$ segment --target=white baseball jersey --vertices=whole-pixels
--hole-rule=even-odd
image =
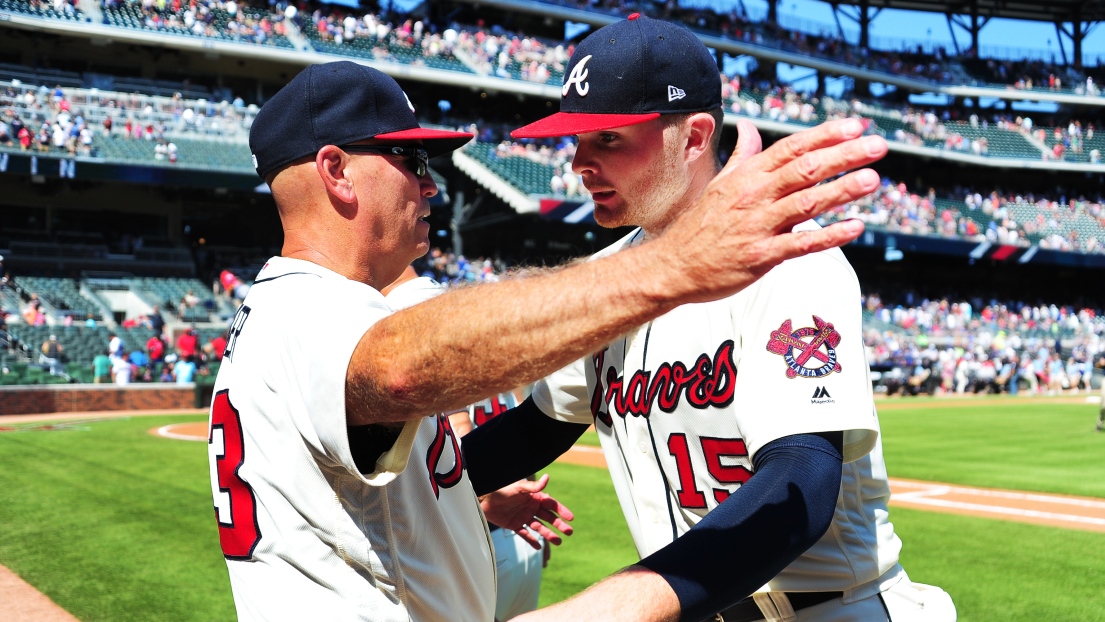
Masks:
[[[500,528],[493,531],[491,536],[496,564],[497,580],[496,620],[508,620],[537,608],[542,570],[543,551],[533,549],[526,541],[509,529]],[[444,286],[428,277],[418,277],[395,286],[387,295],[385,300],[396,312],[437,296],[445,291]],[[478,427],[519,404],[513,392],[505,392],[468,406],[468,415],[473,426]]]
[[[351,355],[367,328],[392,312],[380,292],[306,261],[275,257],[265,265],[235,317],[217,380],[211,414],[209,454],[216,516],[239,620],[407,621],[492,620],[495,604],[495,569],[487,527],[459,456],[459,446],[445,416],[433,416],[409,422],[392,449],[378,460],[374,473],[362,474],[354,462],[349,446],[345,408],[345,375]],[[322,318],[317,314],[321,304],[328,310]]]
[[[681,536],[752,476],[752,457],[767,443],[789,435],[844,430],[842,486],[832,527],[815,545],[773,579],[764,589],[779,591],[879,590],[876,579],[896,567],[900,543],[887,519],[886,502],[890,494],[878,440],[878,425],[861,335],[860,292],[857,277],[838,248],[785,262],[735,296],[715,302],[682,306],[608,344],[604,349],[536,384],[532,398],[548,416],[581,424],[594,421],[620,502],[639,554],[644,558]],[[604,257],[634,243],[638,231],[598,254]]]

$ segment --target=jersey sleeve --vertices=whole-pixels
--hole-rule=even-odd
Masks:
[[[296,331],[303,339],[295,348],[306,365],[294,378],[302,395],[309,429],[300,431],[306,436],[314,435],[316,439],[310,439],[327,462],[344,469],[372,485],[384,485],[393,480],[406,466],[420,419],[408,421],[393,446],[379,458],[372,473],[362,473],[355,462],[350,449],[345,405],[347,369],[353,353],[365,332],[374,324],[390,315],[391,311],[381,295],[373,290],[367,292],[359,285],[347,292],[330,292],[331,297],[344,295],[346,300],[356,300],[361,302],[343,311],[344,318],[312,323],[311,331]]]
[[[747,295],[734,297],[732,309],[742,345],[734,395],[740,427],[751,454],[776,439],[795,434],[844,431],[844,462],[855,461],[873,448],[878,431],[867,361],[862,341],[859,281],[841,253],[836,249],[783,262],[747,291]]]
[[[543,413],[550,417],[564,422],[586,424],[593,423],[587,386],[586,367],[589,357],[574,362],[534,384],[531,396],[534,402]]]

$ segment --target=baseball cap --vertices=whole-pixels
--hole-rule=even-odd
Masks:
[[[249,143],[256,171],[263,178],[284,165],[317,152],[325,145],[345,145],[368,139],[420,142],[431,157],[448,153],[464,145],[474,136],[469,133],[420,128],[412,103],[395,80],[378,70],[347,61],[310,65],[265,103],[256,116],[250,130]]]
[[[563,84],[560,112],[519,128],[510,134],[515,138],[541,138],[584,133],[633,125],[654,119],[663,114],[677,114],[711,110],[722,107],[720,73],[716,61],[702,42],[684,27],[633,13],[625,20],[605,26],[585,38],[573,52]]]

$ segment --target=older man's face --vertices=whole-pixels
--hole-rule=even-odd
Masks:
[[[419,178],[402,156],[366,154],[350,154],[352,161],[348,173],[355,185],[360,205],[371,212],[364,214],[365,224],[361,232],[374,247],[376,256],[400,262],[403,266],[428,252],[430,224],[425,220],[430,214],[429,199],[437,194],[438,188],[428,173]],[[365,141],[358,144],[389,144],[378,141]]]

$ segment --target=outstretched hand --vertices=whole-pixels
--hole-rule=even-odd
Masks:
[[[567,507],[543,491],[550,477],[546,474],[536,481],[520,480],[480,498],[480,504],[488,522],[513,531],[526,541],[535,549],[541,549],[542,545],[539,535],[552,544],[559,545],[563,541],[557,531],[566,535],[572,535],[572,527],[565,521],[571,521],[575,516]]]
[[[862,234],[864,224],[854,219],[816,230],[792,232],[793,227],[832,208],[866,196],[878,187],[880,177],[873,169],[859,168],[883,158],[888,148],[885,140],[878,136],[862,136],[863,127],[855,118],[831,122],[785,137],[764,151],[756,127],[746,120],[737,121],[739,137],[734,154],[720,173],[712,179],[696,202],[681,215],[656,242],[671,248],[655,254],[678,272],[673,286],[680,292],[681,303],[715,300],[743,289],[784,260],[846,244]]]

